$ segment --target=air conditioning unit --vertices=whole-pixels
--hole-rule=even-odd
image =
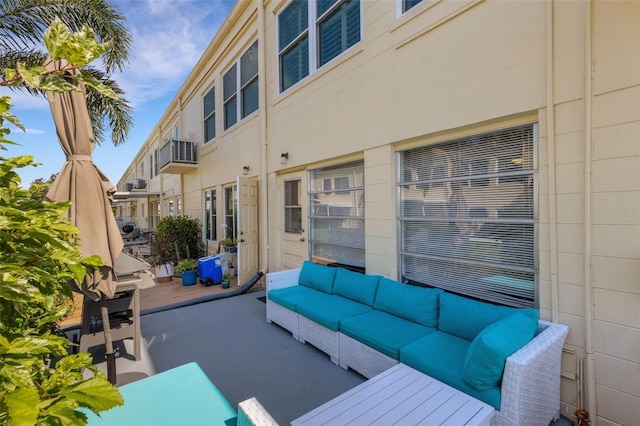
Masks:
[[[134,189],[145,189],[146,187],[146,181],[143,179],[134,179],[133,186]]]

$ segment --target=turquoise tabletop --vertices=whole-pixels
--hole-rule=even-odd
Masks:
[[[208,378],[197,363],[189,363],[123,386],[119,388],[124,400],[124,405],[100,413],[100,417],[88,411],[84,410],[88,417],[88,425],[148,426],[169,425],[173,426],[224,425],[235,425],[237,413],[222,394]]]

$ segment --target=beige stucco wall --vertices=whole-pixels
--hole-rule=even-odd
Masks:
[[[278,63],[276,47],[276,16],[287,1],[239,2],[233,13],[181,90],[145,146],[157,144],[165,134],[161,130],[179,123],[182,137],[202,142],[202,97],[215,83],[218,138],[199,148],[199,168],[182,175],[159,176],[151,181],[151,188],[183,198],[183,213],[202,218],[202,190],[231,184],[245,165],[250,165],[250,176],[264,178],[267,224],[262,244],[268,270],[281,269],[281,207],[278,203],[279,178],[322,165],[340,163],[346,158],[364,158],[366,203],[365,234],[367,272],[397,278],[396,152],[400,149],[443,141],[451,138],[524,123],[538,123],[538,201],[537,254],[540,274],[538,300],[542,317],[570,325],[562,369],[562,414],[572,417],[576,407],[589,408],[598,424],[637,424],[640,417],[640,1],[563,1],[545,2],[465,1],[425,1],[403,16],[397,18],[395,1],[363,1],[363,41],[282,94],[278,93]],[[257,37],[265,55],[262,98],[266,106],[228,131],[222,131],[221,76]],[[264,39],[260,34],[258,5],[264,5]],[[260,170],[262,142],[267,143],[264,154],[265,170]],[[284,165],[279,162],[281,152],[289,152],[289,161]]]

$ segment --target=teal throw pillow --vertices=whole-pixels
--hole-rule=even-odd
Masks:
[[[299,278],[299,284],[320,291],[330,294],[332,293],[336,271],[337,268],[329,267],[325,265],[319,264],[309,261],[304,261]]]
[[[334,282],[333,293],[370,306],[373,306],[380,278],[380,276],[368,275],[352,271],[342,268],[337,268]]]
[[[533,337],[538,326],[538,322],[531,317],[518,312],[488,326],[477,335],[467,350],[463,366],[462,377],[469,385],[479,390],[486,390],[499,385],[504,371],[506,359],[530,341]]]

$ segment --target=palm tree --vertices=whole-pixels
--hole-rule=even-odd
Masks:
[[[0,77],[5,79],[4,70],[8,68],[15,68],[15,63],[20,62],[29,67],[43,64],[47,57],[47,53],[41,43],[45,31],[57,15],[72,32],[79,31],[84,24],[92,28],[100,42],[111,41],[110,47],[102,58],[102,69],[91,66],[82,67],[82,73],[94,77],[111,88],[119,96],[117,100],[106,97],[90,87],[86,91],[87,103],[96,141],[102,143],[106,131],[110,128],[113,145],[123,143],[133,123],[130,104],[122,98],[123,91],[116,82],[110,79],[111,71],[120,70],[128,63],[128,56],[131,39],[129,32],[123,24],[124,16],[105,0],[0,0]],[[44,95],[42,91],[29,91],[35,94]]]

